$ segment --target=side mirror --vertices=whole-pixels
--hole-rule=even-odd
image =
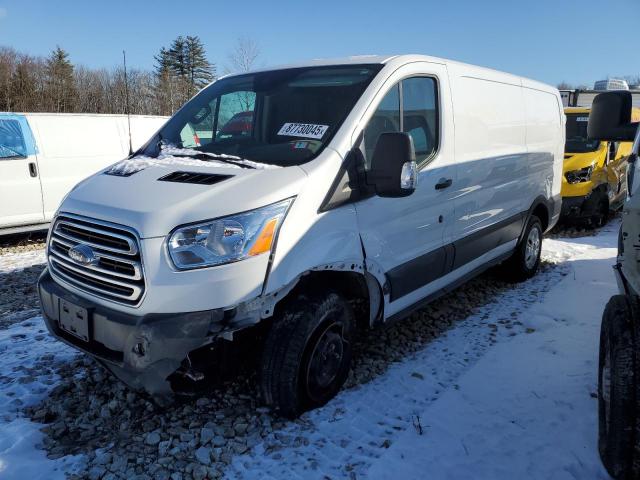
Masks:
[[[413,193],[417,185],[417,165],[415,159],[415,153],[412,139],[409,134],[401,132],[387,132],[380,135],[375,146],[371,162],[371,169],[366,175],[367,184],[373,186],[377,195],[381,197],[404,197]]]
[[[638,125],[637,123],[631,123],[632,99],[631,93],[627,91],[612,91],[599,94],[594,98],[589,118],[587,133],[589,139],[605,141],[633,141]]]

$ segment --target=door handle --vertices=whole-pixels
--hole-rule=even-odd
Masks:
[[[450,187],[452,184],[452,179],[448,178],[450,179],[441,178],[435,186],[436,191],[437,190],[441,190]]]
[[[38,173],[36,164],[33,162],[31,162],[28,164],[30,176],[33,177],[37,177]]]

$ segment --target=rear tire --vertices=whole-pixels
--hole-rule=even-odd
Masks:
[[[266,339],[262,360],[260,378],[260,385],[264,401],[286,417],[293,418],[305,411],[323,405],[336,395],[346,380],[350,367],[355,324],[354,314],[349,303],[335,292],[301,295],[286,304],[277,317]]]
[[[504,277],[508,280],[515,282],[519,282],[524,281],[534,276],[539,268],[543,233],[541,222],[537,216],[531,215],[528,220],[523,236],[512,256],[502,264],[501,268]]]
[[[601,459],[606,469],[613,478],[620,480],[635,480],[640,478],[640,451],[637,401],[638,377],[636,370],[635,353],[634,312],[638,312],[638,299],[623,295],[614,295],[608,302],[604,312],[601,326],[598,386],[598,401],[599,427],[598,446]]]

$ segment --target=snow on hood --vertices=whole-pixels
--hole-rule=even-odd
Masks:
[[[163,167],[192,166],[217,167],[239,169],[243,166],[249,167],[255,169],[266,169],[283,168],[275,165],[256,162],[242,158],[238,156],[223,154],[213,154],[192,149],[182,148],[172,145],[166,145],[162,144],[159,157],[150,157],[143,155],[136,156],[132,158],[123,160],[113,165],[104,172],[113,175],[127,176],[143,170],[151,166]],[[190,158],[199,155],[205,155],[211,157],[211,160],[204,160],[196,158]],[[229,162],[219,160],[219,159],[228,160]]]
[[[94,175],[78,184],[69,194],[60,207],[60,211],[103,220],[132,227],[144,238],[163,236],[179,225],[211,219],[254,209],[298,195],[308,175],[300,166],[252,169],[221,162],[211,162],[168,155],[159,160],[148,158],[132,161],[142,161],[145,167],[134,175],[107,175],[105,171]],[[213,185],[165,182],[157,180],[169,173],[183,170],[224,175],[228,178]]]

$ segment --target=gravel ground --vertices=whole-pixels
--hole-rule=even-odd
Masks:
[[[44,267],[44,251],[46,234],[40,233],[36,233],[28,235],[17,235],[0,237],[0,330],[12,324],[38,314],[39,310],[39,302],[36,289],[36,281]]]
[[[560,222],[551,231],[546,234],[546,237],[551,238],[570,238],[589,237],[597,235],[599,231],[599,229],[589,227],[579,223]],[[622,210],[618,210],[610,213],[609,219],[609,223],[614,222],[622,218]]]
[[[289,423],[271,414],[268,409],[261,408],[253,374],[244,376],[215,389],[205,396],[175,404],[169,408],[161,409],[144,397],[130,391],[88,358],[80,356],[71,362],[54,366],[60,382],[42,403],[29,408],[24,412],[34,421],[45,423],[43,445],[51,459],[71,454],[85,453],[87,460],[86,470],[72,477],[97,479],[128,478],[219,478],[235,456],[245,453],[264,439],[278,439],[294,446],[309,441],[303,437],[289,438],[279,432]],[[353,368],[346,387],[353,388],[382,374],[394,363],[424,347],[443,333],[513,286],[489,272],[406,319],[387,327],[362,333],[357,343]],[[506,317],[487,327],[486,336],[490,344],[498,328],[512,329],[513,333],[525,331]],[[549,262],[541,266],[542,273],[559,267]],[[295,422],[304,426],[304,417]]]
[[[46,231],[44,232],[37,232],[26,234],[20,234],[0,236],[0,256],[12,253],[19,253],[32,250],[44,248],[44,246],[46,239]]]

